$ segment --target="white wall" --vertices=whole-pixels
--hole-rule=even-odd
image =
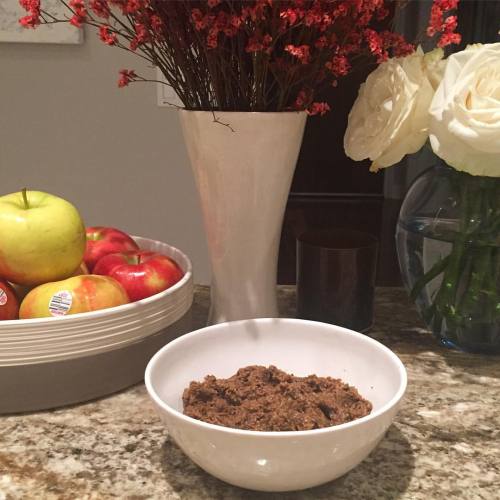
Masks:
[[[207,283],[209,279],[209,266],[198,201],[175,110],[156,107],[156,89],[154,84],[138,83],[124,89],[117,89],[118,70],[124,68],[142,68],[140,60],[117,49],[104,46],[92,32],[87,32],[85,43],[80,46],[0,43],[0,195],[15,191],[23,187],[51,192],[71,201],[78,207],[87,225],[115,226],[131,233],[163,240],[183,249],[194,262],[196,283]]]

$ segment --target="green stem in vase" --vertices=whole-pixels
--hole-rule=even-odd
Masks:
[[[495,216],[497,199],[492,194],[496,189],[496,180],[470,177],[465,174],[458,174],[460,186],[460,214],[459,233],[454,242],[450,262],[450,267],[446,270],[443,285],[437,296],[437,310],[443,314],[448,329],[453,329],[450,335],[455,335],[461,345],[476,345],[490,341],[481,334],[483,330],[480,325],[491,324],[495,321],[495,312],[498,301],[498,285],[495,278],[492,283],[490,276],[494,275],[495,262],[493,257],[495,234],[490,231],[496,226],[491,224],[491,219]]]
[[[500,245],[500,181],[493,178],[489,178],[485,180],[485,188],[486,194],[485,198],[487,202],[486,213],[485,217],[487,222],[486,227],[488,230],[484,237],[485,242],[489,245],[490,253],[490,267],[485,277],[484,292],[487,303],[487,315],[491,322],[499,321],[500,315]]]
[[[435,300],[437,309],[442,315],[453,323],[457,323],[456,293],[463,265],[463,256],[465,248],[465,236],[460,234],[453,244],[453,248],[449,258],[449,264],[445,270],[442,284],[436,296]]]
[[[418,296],[422,291],[428,283],[444,272],[448,265],[450,260],[450,256],[447,256],[435,263],[430,270],[421,276],[414,284],[410,293],[411,300],[416,300]]]
[[[460,280],[464,265],[464,257],[468,240],[470,224],[475,222],[474,214],[480,201],[472,199],[471,194],[468,188],[467,182],[462,182],[459,174],[452,179],[454,187],[458,193],[459,205],[461,209],[461,213],[457,230],[453,243],[452,250],[449,256],[449,263],[444,272],[443,281],[435,299],[436,309],[447,320],[455,325],[460,322],[460,318],[457,301],[457,294]]]
[[[491,227],[490,220],[496,211],[495,204],[495,200],[491,195],[495,184],[491,182],[493,179],[478,179],[473,194],[481,203],[480,211],[473,213],[473,217],[481,222],[479,227],[470,233],[470,241],[476,242],[476,246],[472,248],[471,275],[470,285],[465,292],[464,303],[467,311],[471,311],[474,303],[479,310],[480,303],[485,302],[484,306],[484,311],[488,317],[492,317],[491,302],[491,296],[497,295],[496,286],[490,288],[490,278],[494,271],[494,260],[492,260],[492,254],[495,250],[494,246],[495,234],[491,232]]]
[[[491,276],[490,284],[489,288],[491,291],[492,300],[493,316],[497,322],[500,320],[500,248],[493,248],[493,254],[494,270]]]
[[[490,257],[491,253],[491,249],[487,247],[483,247],[470,250],[470,279],[459,306],[460,313],[464,318],[472,317],[479,307],[484,298],[484,294],[488,276],[491,272],[491,262]]]

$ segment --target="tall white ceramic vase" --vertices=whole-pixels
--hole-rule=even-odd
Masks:
[[[288,195],[302,140],[306,119],[305,112],[262,113],[244,112],[217,112],[180,110],[180,120],[201,203],[212,268],[210,324],[241,319],[278,316],[276,291],[277,265],[281,228]]]

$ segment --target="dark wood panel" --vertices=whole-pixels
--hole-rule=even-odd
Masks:
[[[295,193],[362,193],[383,194],[383,174],[374,174],[369,172],[370,161],[356,162],[345,156],[343,145],[343,139],[347,123],[348,114],[357,96],[359,86],[369,73],[371,68],[367,68],[361,72],[350,75],[341,81],[338,87],[329,89],[325,96],[331,104],[333,111],[322,117],[317,116],[309,117],[304,136],[291,191]]]
[[[455,50],[461,50],[471,43],[492,43],[500,41],[500,34],[499,30],[500,22],[500,1],[496,0],[468,0],[459,2],[458,15],[458,31],[462,36],[462,43]]]

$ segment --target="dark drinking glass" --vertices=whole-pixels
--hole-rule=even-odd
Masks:
[[[343,229],[330,229],[328,230],[310,230],[303,233],[297,238],[297,314],[299,318],[325,322],[363,332],[368,330],[373,324],[373,305],[378,247],[378,240],[372,235],[358,231]]]

